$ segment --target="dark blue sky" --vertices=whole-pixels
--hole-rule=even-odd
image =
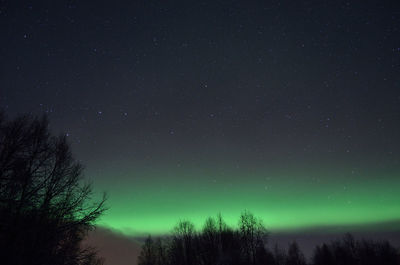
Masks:
[[[0,1],[0,105],[10,117],[19,113],[48,114],[53,131],[66,133],[76,155],[87,167],[86,173],[93,181],[96,189],[109,191],[111,208],[109,215],[113,224],[126,205],[120,203],[130,196],[123,188],[131,187],[136,200],[154,195],[154,186],[174,185],[173,192],[183,194],[199,186],[208,188],[217,194],[219,190],[240,190],[244,185],[262,197],[267,192],[284,197],[286,184],[304,187],[304,194],[313,194],[312,200],[328,201],[336,195],[340,205],[349,211],[348,202],[359,203],[367,213],[377,210],[385,222],[400,217],[391,213],[400,199],[396,192],[400,184],[400,5],[398,1],[128,1],[4,1]],[[365,199],[369,189],[374,190],[379,207]],[[178,209],[173,215],[178,219],[186,210]],[[206,192],[187,202],[210,195]],[[148,218],[145,212],[139,211],[139,218]]]

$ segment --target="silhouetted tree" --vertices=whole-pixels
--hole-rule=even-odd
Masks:
[[[202,232],[200,236],[200,245],[201,249],[200,252],[200,256],[202,260],[202,264],[207,265],[213,265],[217,263],[221,248],[220,235],[219,231],[217,227],[217,223],[214,219],[210,217],[210,218],[206,219]]]
[[[105,197],[98,203],[91,203],[92,190],[90,184],[82,184],[82,165],[73,158],[65,136],[54,137],[49,133],[47,117],[35,118],[28,116],[19,117],[8,122],[2,113],[0,119],[0,259],[2,264],[42,264],[93,264],[101,262],[95,256],[93,250],[82,248],[80,244],[86,233],[93,226],[94,222],[103,212]]]
[[[297,242],[293,241],[289,246],[287,255],[286,260],[286,265],[306,265],[306,261],[304,256],[302,252],[301,252],[297,243]]]
[[[220,215],[216,218],[207,218],[201,232],[196,232],[192,223],[185,221],[181,221],[175,226],[172,236],[163,241],[159,239],[154,241],[149,237],[144,244],[139,259],[139,265],[259,265],[306,265],[307,263],[304,255],[295,241],[289,244],[287,251],[279,248],[277,244],[271,252],[266,246],[266,231],[261,222],[249,212],[245,212],[240,216],[238,229],[233,229],[227,226]],[[387,242],[376,242],[363,240],[357,241],[348,233],[341,240],[315,247],[310,264],[315,265],[399,265],[399,253]]]
[[[157,254],[157,250],[156,246],[153,241],[150,235],[149,235],[147,239],[145,241],[143,246],[142,247],[141,252],[138,258],[138,265],[154,265],[158,264],[157,261],[158,259]]]
[[[324,244],[321,246],[317,246],[312,257],[313,265],[366,265],[377,265],[381,264],[390,265],[400,264],[399,259],[399,254],[397,250],[387,242],[378,242],[363,240],[355,240],[350,234],[346,234],[342,240],[336,240],[329,244]]]
[[[322,246],[317,246],[314,252],[313,259],[313,264],[316,265],[335,265],[333,255],[331,252],[330,248],[324,243]]]
[[[172,263],[178,265],[190,265],[195,264],[196,258],[195,246],[195,242],[196,236],[194,226],[191,222],[187,221],[181,221],[173,228],[173,235],[170,250],[170,254],[172,259]]]
[[[241,217],[239,224],[242,224],[242,230],[235,230],[228,227],[219,213],[216,219],[208,218],[200,232],[196,232],[192,223],[185,221],[180,221],[173,230],[172,236],[167,239],[163,245],[160,239],[159,247],[153,247],[156,245],[153,241],[147,240],[143,246],[139,261],[141,265],[145,264],[196,265],[233,265],[262,264],[272,264],[273,256],[265,247],[265,229],[260,222],[252,214],[245,212]],[[161,251],[155,251],[155,249],[161,249]],[[246,254],[250,252],[250,256]]]
[[[156,264],[160,265],[164,265],[168,264],[167,254],[166,249],[166,247],[163,242],[159,237],[155,242],[156,258]]]
[[[256,219],[253,214],[250,213],[246,211],[241,214],[239,222],[239,230],[241,238],[243,256],[246,264],[256,264],[257,251],[264,249],[264,239],[266,236],[266,230],[261,221]]]
[[[331,243],[331,248],[334,255],[335,261],[336,264],[351,265],[355,264],[357,263],[356,252],[356,243],[353,236],[350,234],[346,234],[342,239],[342,241],[338,241],[334,242]]]

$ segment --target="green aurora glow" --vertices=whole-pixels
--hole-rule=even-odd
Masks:
[[[109,191],[110,198],[108,202],[109,210],[100,220],[99,225],[119,230],[127,234],[135,235],[146,233],[160,234],[169,232],[179,219],[191,220],[197,228],[201,228],[207,216],[215,216],[219,211],[229,225],[234,226],[242,210],[249,210],[262,219],[267,228],[273,231],[309,228],[321,226],[352,225],[363,225],[400,219],[400,196],[398,192],[400,180],[396,171],[381,173],[377,171],[349,171],[327,173],[322,171],[261,170],[246,174],[244,170],[214,173],[205,171],[182,169],[178,170],[145,170],[134,174],[142,177],[132,181],[120,176],[113,178],[119,182],[101,183],[102,188]]]

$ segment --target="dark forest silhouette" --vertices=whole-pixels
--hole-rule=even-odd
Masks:
[[[49,133],[47,117],[37,118],[29,116],[18,117],[12,120],[7,120],[4,114],[0,112],[0,264],[11,264],[22,265],[26,264],[55,265],[92,265],[102,263],[92,248],[84,248],[81,243],[89,229],[93,227],[95,221],[104,211],[105,195],[100,202],[93,203],[91,198],[92,194],[91,185],[82,183],[82,165],[73,158],[65,136],[54,137]]]
[[[268,233],[261,221],[248,212],[243,212],[240,217],[237,230],[227,226],[219,214],[216,219],[212,218],[207,219],[201,231],[195,231],[193,223],[186,221],[180,221],[175,227],[170,236],[154,239],[149,235],[145,241],[138,259],[138,265],[308,265],[393,265],[400,264],[400,252],[387,242],[379,242],[364,240],[355,240],[350,234],[346,234],[341,240],[334,241],[328,244],[323,244],[316,247],[309,263],[296,242],[290,243],[286,250],[280,248],[276,245],[271,249],[267,247]]]

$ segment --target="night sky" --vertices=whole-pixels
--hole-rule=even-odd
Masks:
[[[359,226],[400,220],[400,1],[124,1],[21,1],[1,0],[0,5],[0,106],[11,118],[20,113],[48,114],[53,133],[66,133],[75,155],[86,167],[85,176],[92,181],[97,194],[107,190],[109,209],[98,224],[131,234],[168,232],[179,219],[190,219],[199,229],[207,216],[214,216],[220,211],[230,225],[236,224],[239,214],[246,209],[263,219],[267,228],[276,231],[343,225]]]

